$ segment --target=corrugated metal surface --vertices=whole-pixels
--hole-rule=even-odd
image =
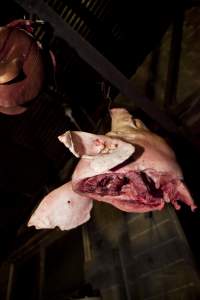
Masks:
[[[77,1],[71,0],[67,1],[63,0],[54,0],[56,1],[48,0],[44,0],[58,15],[84,38],[86,39],[95,46],[98,47],[99,51],[105,54],[106,49],[108,46],[104,43],[108,40],[110,40],[110,43],[115,43],[122,38],[120,27],[112,16],[112,12],[113,4],[112,0],[89,0]],[[56,57],[62,56],[62,65],[58,63],[60,68],[59,72],[63,78],[70,76],[72,69],[75,69],[77,64],[79,65],[83,64],[77,55],[65,44],[62,44],[62,51],[59,46],[60,41],[55,37],[53,36],[51,43],[51,47],[55,53]],[[35,32],[36,37],[42,42],[45,40],[45,34],[46,34],[44,26],[40,26]],[[58,80],[61,86],[58,88],[63,89],[60,78]],[[63,47],[65,47],[65,55],[61,54],[63,51]]]

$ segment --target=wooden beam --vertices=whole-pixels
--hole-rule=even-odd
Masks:
[[[176,103],[176,97],[178,85],[179,71],[181,52],[182,39],[184,20],[184,8],[182,7],[175,16],[172,28],[172,32],[171,43],[169,59],[168,67],[166,84],[165,93],[165,97],[164,101],[165,103],[165,107],[167,108],[171,105],[175,105]]]
[[[100,53],[88,42],[82,38],[80,34],[75,31],[55,12],[45,3],[39,0],[14,0],[28,12],[32,14],[34,13],[44,20],[49,22],[55,30],[55,34],[67,42],[70,47],[74,49],[79,56],[94,69],[105,79],[107,80],[115,87],[125,96],[130,99],[139,107],[153,119],[159,123],[165,129],[170,132],[177,132],[177,127],[175,123],[171,118],[152,102],[144,96],[141,96],[136,93],[133,86],[125,76],[108,60]]]
[[[9,272],[9,276],[8,280],[7,291],[6,300],[11,300],[12,294],[11,296],[13,285],[14,269],[14,264],[12,263],[10,263]]]
[[[39,300],[43,300],[44,298],[44,290],[45,274],[45,268],[46,252],[46,248],[44,247],[40,247],[39,260],[39,297],[38,295]]]
[[[7,259],[8,262],[14,262],[23,260],[30,256],[39,252],[42,247],[44,248],[55,242],[57,240],[63,237],[68,234],[69,231],[63,231],[59,230],[56,228],[57,229],[50,230],[46,229],[38,231],[35,235],[30,238],[20,246],[13,251],[9,256]]]

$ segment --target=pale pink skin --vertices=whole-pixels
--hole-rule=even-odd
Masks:
[[[92,201],[86,197],[79,195],[73,191],[71,185],[71,181],[65,184],[49,193],[42,201],[37,208],[31,217],[28,223],[28,226],[34,226],[38,229],[48,229],[58,227],[62,230],[69,230],[78,226],[88,221],[90,217],[90,212],[92,208]]]
[[[62,230],[69,230],[87,222],[90,217],[90,211],[92,208],[93,201],[88,197],[84,195],[80,195],[72,190],[71,181],[54,190],[43,199],[31,217],[28,223],[28,226],[34,226],[38,229],[47,228],[53,228],[57,226]],[[89,133],[69,132],[58,138],[65,143],[76,156],[83,156],[86,152],[91,162],[91,158],[96,158],[94,167],[98,167],[98,172],[100,173],[104,171],[109,167],[111,168],[129,157],[134,152],[135,148],[130,144],[125,143],[117,139],[112,139],[108,137],[93,135]],[[90,176],[87,173],[88,168],[86,168],[85,175]],[[115,150],[113,155],[112,153],[108,154],[108,152]],[[83,158],[83,162],[88,160]]]
[[[112,130],[106,135],[96,135],[84,132],[75,131],[73,132],[68,131],[58,138],[76,156],[81,158],[72,176],[72,181],[63,185],[59,188],[53,191],[44,198],[30,219],[28,226],[34,226],[38,229],[43,228],[53,228],[57,226],[63,230],[68,230],[84,223],[90,218],[90,211],[92,207],[92,199],[109,203],[121,210],[128,212],[146,212],[154,210],[162,210],[166,202],[171,202],[177,210],[181,207],[177,202],[176,196],[194,210],[196,206],[187,188],[182,181],[183,179],[183,174],[178,164],[174,153],[164,139],[149,131],[143,123],[137,119],[133,119],[126,109],[111,109],[112,125]],[[97,195],[96,193],[80,192],[80,186],[83,180],[97,175],[108,174],[129,174],[130,172],[140,174],[141,171],[154,181],[156,189],[164,185],[163,192],[163,199],[158,200],[155,205],[150,205],[148,201],[141,205],[132,200],[135,194],[137,199],[137,188],[121,195],[114,196],[108,195]],[[138,144],[143,151],[136,157],[134,161],[120,165],[128,159],[136,155]],[[126,189],[125,185],[122,189]]]
[[[148,175],[155,183],[156,188],[159,188],[162,182],[173,183],[173,187],[180,199],[188,205],[189,205],[193,211],[196,207],[188,190],[182,181],[183,175],[174,153],[164,139],[148,130],[144,124],[139,119],[133,119],[126,109],[111,109],[112,125],[112,130],[104,136],[93,135],[82,132],[68,132],[58,138],[76,155],[81,158],[72,176],[72,186],[75,192],[81,194],[80,188],[80,184],[83,179],[101,174],[110,174],[114,173],[110,169],[118,165],[127,159],[127,156],[121,155],[121,159],[116,159],[116,153],[122,151],[129,145],[135,145],[134,148],[138,145],[144,149],[143,153],[135,161],[117,169],[116,173],[125,174],[131,171],[141,171]],[[98,195],[94,193],[84,192],[84,195],[89,197],[95,200],[107,202],[124,211],[131,212],[146,212],[152,210],[159,210],[163,208],[166,202],[172,202],[175,208],[179,210],[180,206],[174,199],[169,199],[169,194],[164,192],[162,201],[154,207],[148,207],[148,205],[139,206],[134,203],[130,203],[123,202],[124,196]],[[99,145],[112,144],[118,144],[118,148],[102,153],[99,149]],[[108,142],[108,136],[113,140]],[[69,135],[71,140],[69,144]]]

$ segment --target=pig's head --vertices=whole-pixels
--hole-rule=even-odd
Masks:
[[[145,212],[155,210],[161,210],[164,206],[166,202],[171,202],[177,210],[180,208],[178,201],[182,201],[189,205],[193,211],[196,207],[190,194],[183,182],[183,177],[182,172],[178,164],[174,153],[164,139],[153,133],[138,119],[133,119],[126,109],[111,109],[112,124],[110,132],[105,135],[95,135],[83,132],[67,132],[58,138],[70,149],[74,155],[81,158],[72,176],[72,185],[75,192],[96,200],[107,202],[124,211],[131,212]]]

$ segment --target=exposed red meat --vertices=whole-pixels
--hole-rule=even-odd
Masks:
[[[193,211],[196,206],[187,188],[183,182],[183,174],[178,164],[174,153],[164,139],[148,130],[146,126],[139,119],[133,119],[126,109],[111,109],[112,123],[112,129],[106,136],[94,135],[82,132],[67,132],[58,138],[76,155],[81,157],[72,177],[72,185],[75,192],[99,201],[103,201],[111,204],[124,211],[131,212],[145,212],[153,210],[159,210],[163,208],[166,202],[171,202],[176,209],[180,209],[179,200],[190,206]],[[128,148],[128,144],[134,146],[132,150]]]
[[[30,219],[28,226],[34,226],[38,229],[45,228],[53,228],[57,226],[61,229],[69,230],[70,229],[78,226],[84,223],[89,219],[92,206],[92,200],[89,198],[74,192],[71,186],[71,182],[70,182],[53,191],[44,198]],[[87,154],[87,160],[91,161],[91,157],[96,158],[94,168],[100,173],[119,164],[129,157],[133,153],[135,149],[133,145],[125,143],[117,139],[101,136],[96,136],[89,133],[81,133],[79,136],[79,132],[75,133],[64,135],[66,143],[70,146],[71,151],[76,155],[84,156],[85,151]],[[86,170],[85,175],[90,175]]]
[[[45,197],[31,218],[28,225],[38,228],[53,228],[58,225],[61,229],[71,229],[85,222],[89,219],[89,214],[92,207],[92,199],[106,202],[126,212],[145,212],[162,209],[166,203],[171,202],[176,209],[180,209],[179,200],[190,206],[193,211],[196,206],[187,188],[183,182],[183,177],[182,172],[176,160],[174,152],[162,138],[148,130],[140,120],[132,119],[131,115],[124,109],[114,109],[111,111],[112,121],[112,130],[106,135],[96,135],[84,132],[67,132],[58,138],[65,144],[74,155],[81,158],[72,176],[72,184],[70,182],[53,191]]]

